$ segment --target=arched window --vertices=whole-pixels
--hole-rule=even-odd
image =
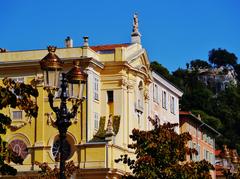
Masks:
[[[66,139],[63,143],[63,158],[66,160],[70,158],[71,152],[71,146],[67,140]],[[53,143],[52,150],[52,155],[54,156],[55,160],[59,160],[60,159],[59,156],[60,158],[59,154],[60,144],[60,140],[58,139]]]
[[[73,138],[69,135],[67,135],[66,138],[63,143],[63,156],[65,160],[66,160],[70,159],[73,155],[75,151],[75,143]],[[55,161],[59,161],[60,159],[59,151],[60,145],[59,135],[57,135],[54,140],[52,144],[51,153],[52,153],[52,157],[53,157]]]
[[[24,141],[17,139],[13,140],[9,143],[9,148],[11,148],[13,152],[14,152],[23,159],[25,159],[27,157],[28,153],[28,151],[26,143]]]

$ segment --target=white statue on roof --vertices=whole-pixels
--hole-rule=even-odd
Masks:
[[[138,16],[138,14],[136,13],[134,13],[133,20],[133,29],[131,35],[131,41],[132,43],[136,43],[141,44],[141,35],[139,31]]]
[[[134,13],[134,14],[133,18],[134,16],[133,25],[133,32],[138,32],[138,17],[137,13]]]

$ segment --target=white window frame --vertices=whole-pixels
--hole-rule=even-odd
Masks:
[[[94,96],[93,95],[94,100],[99,100],[99,79],[96,75],[93,80],[93,94]]]
[[[173,114],[175,114],[175,98],[176,97],[172,96],[170,98],[170,112]]]
[[[165,109],[167,109],[167,95],[166,91],[162,91],[162,107]]]
[[[153,101],[157,103],[159,103],[159,86],[157,84],[153,84]]]
[[[96,112],[94,112],[94,129],[97,130],[99,129],[99,120],[100,122],[99,118],[99,114]]]
[[[143,86],[143,82],[141,82],[143,81],[139,82],[138,89],[138,95],[137,99],[138,97],[137,101],[138,99],[137,103],[138,109],[142,109],[143,111],[144,103],[144,94],[143,89],[144,91]]]
[[[201,149],[199,144],[197,144],[197,149],[198,153],[197,157],[197,161],[200,161]]]
[[[23,118],[23,111],[21,110],[13,110],[11,113],[12,118],[11,116],[11,118],[13,121],[22,120]],[[18,114],[17,113],[19,113],[18,116],[19,114],[19,117],[15,117],[14,114],[14,113]]]

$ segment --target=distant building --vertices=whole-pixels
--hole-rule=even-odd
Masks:
[[[234,69],[229,68],[225,67],[219,67],[221,68],[207,69],[199,69],[199,80],[200,80],[210,87],[217,93],[224,90],[230,85],[235,85],[237,84],[236,75]]]
[[[150,84],[149,89],[149,95],[150,99],[149,106],[150,117],[154,118],[156,115],[160,120],[161,124],[169,122],[172,123],[178,123],[179,125],[179,99],[183,94],[184,93],[159,74],[153,71],[152,73],[153,83]],[[175,131],[179,133],[179,128],[178,127]],[[150,123],[147,125],[151,127]]]
[[[204,159],[208,161],[213,165],[215,165],[215,138],[220,135],[220,133],[205,123],[201,120],[200,116],[196,116],[190,112],[182,111],[179,112],[180,116],[180,133],[189,132],[192,137],[192,140],[188,142],[188,147],[190,148],[194,148],[198,151],[198,155],[193,155],[187,156],[187,160],[199,161]],[[214,172],[211,172],[211,175],[215,178],[216,175],[214,170]]]

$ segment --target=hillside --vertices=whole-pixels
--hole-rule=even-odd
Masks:
[[[234,57],[234,60],[230,60],[230,64],[226,59],[224,63],[218,62],[224,57],[224,53],[219,56],[212,57],[211,54],[212,51],[216,52],[214,49],[209,53],[209,62],[202,60],[193,60],[188,64],[186,69],[178,69],[170,74],[169,71],[157,62],[152,62],[151,65],[152,69],[163,75],[182,90],[183,90],[184,94],[180,102],[180,106],[181,110],[191,111],[196,114],[200,114],[203,121],[205,122],[220,132],[222,136],[216,139],[217,148],[221,148],[223,144],[227,144],[231,148],[236,148],[240,153],[240,85],[238,85],[239,73],[239,64],[237,64],[237,57],[234,55],[228,55]],[[222,80],[222,76],[228,76],[232,74],[230,78],[224,78],[228,83],[223,88],[219,88],[219,84]],[[212,72],[217,69],[222,69],[219,73],[215,73],[212,79]],[[226,53],[231,54],[225,50],[217,49]],[[208,72],[209,73],[204,73],[205,77],[203,78],[203,71]],[[215,61],[211,63],[210,59],[214,59]],[[219,80],[212,80],[214,79],[221,79]],[[216,60],[218,57],[219,61]]]

